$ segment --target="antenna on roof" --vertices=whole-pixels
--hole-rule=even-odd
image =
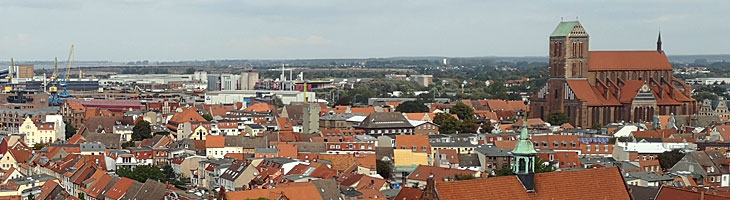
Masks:
[[[563,17],[559,18],[561,19],[561,22],[565,22],[564,21]]]

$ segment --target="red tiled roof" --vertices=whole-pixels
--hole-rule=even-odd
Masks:
[[[588,63],[589,71],[622,70],[620,71],[633,70],[672,70],[671,64],[664,53],[660,53],[651,49],[650,51],[589,51],[588,58],[589,56]]]
[[[403,187],[394,199],[395,200],[420,200],[422,195],[423,191],[417,188],[405,187]]]
[[[405,117],[410,120],[425,120],[428,113],[404,113]]]
[[[464,170],[453,168],[447,168],[432,166],[423,165],[419,165],[407,178],[413,180],[426,181],[432,174],[435,181],[443,181],[444,179],[456,177],[454,176],[458,175],[473,175],[477,172],[469,170]]]
[[[244,153],[228,153],[224,155],[224,158],[230,158],[235,160],[242,161],[244,160]]]
[[[351,107],[350,109],[351,113],[361,113],[366,115],[370,115],[370,114],[375,112],[375,108],[372,106],[368,106],[370,107]]]
[[[272,111],[276,109],[273,105],[271,105],[264,103],[256,103],[244,109],[244,111],[255,112],[268,112]]]
[[[577,99],[587,102],[589,106],[614,105],[621,105],[619,101],[612,93],[608,93],[609,98],[607,100],[605,96],[599,95],[600,91],[596,88],[592,87],[587,80],[566,80],[567,83],[574,93]]]
[[[18,163],[24,163],[29,159],[30,159],[32,155],[32,151],[27,150],[11,149],[9,150],[8,150]]]
[[[293,127],[291,121],[290,123],[289,118],[285,117],[278,117],[276,118],[277,122],[278,127],[279,125],[279,130],[282,131],[293,131]]]
[[[640,131],[636,131],[632,133],[635,138],[669,138],[672,134],[676,134],[677,132],[676,130],[672,129],[665,129],[661,130],[652,130]]]
[[[310,182],[304,183],[293,183],[279,184],[276,188],[270,189],[262,189],[252,190],[236,191],[226,192],[225,194],[227,199],[257,199],[261,197],[271,199],[279,199],[283,196],[290,200],[323,200],[317,188],[314,184]]]
[[[534,182],[535,188],[534,192],[528,193],[516,176],[507,176],[483,179],[477,179],[461,181],[441,182],[435,182],[435,188],[441,200],[482,199],[486,197],[492,199],[542,199],[546,200],[559,199],[599,199],[612,200],[631,199],[630,195],[620,172],[617,167],[607,167],[603,168],[569,171],[541,173],[534,175]]]
[[[219,135],[208,135],[207,137],[206,135],[205,146],[207,148],[221,148],[225,147],[225,136]]]
[[[332,168],[337,170],[338,171],[344,171],[356,163],[354,155],[350,154],[320,154],[318,157],[323,160],[327,160],[331,162],[332,164]]]
[[[206,122],[208,121],[199,114],[198,114],[195,108],[188,108],[179,113],[175,113],[171,119],[168,121],[174,122],[180,124],[180,123],[189,122]]]
[[[425,152],[430,154],[431,153],[431,149],[430,142],[428,136],[422,135],[424,136],[414,135],[397,135],[396,138],[395,142],[397,150],[398,149],[413,149],[413,147],[416,147],[416,152]],[[426,147],[426,151],[423,151],[423,147]]]
[[[105,197],[113,199],[120,199],[127,191],[135,181],[133,179],[125,178],[127,177],[122,177],[108,192],[104,194]]]
[[[514,149],[516,145],[517,141],[518,140],[500,140],[502,141],[497,140],[499,141],[494,141],[495,146],[502,149]]]
[[[509,103],[508,102],[504,100],[499,100],[492,99],[488,100],[485,100],[487,105],[492,111],[501,110],[508,110],[512,111],[513,110]]]
[[[659,191],[657,195],[656,200],[692,200],[696,199],[713,200],[725,200],[730,199],[730,196],[714,194],[711,192],[694,191],[690,189],[685,189],[668,186],[662,186]]]
[[[484,110],[475,110],[475,114],[480,117],[483,118],[485,118],[493,120],[501,120],[498,117],[497,113],[495,112]]]
[[[296,144],[289,144],[281,143],[276,145],[276,147],[278,151],[278,157],[293,158],[297,158],[298,154],[298,148]]]
[[[360,154],[355,156],[355,160],[358,165],[358,166],[371,169],[371,170],[375,170],[376,168],[376,155],[374,154]]]
[[[355,188],[358,190],[369,189],[374,189],[379,190],[386,184],[386,180],[384,179],[371,177],[369,176],[362,176],[360,180]]]
[[[209,112],[212,116],[226,116],[227,112],[235,109],[233,105],[204,105],[205,110]]]
[[[643,85],[645,81],[637,80],[625,80],[625,85],[621,87],[621,90],[619,99],[621,103],[631,103],[632,101],[636,96],[639,90]]]

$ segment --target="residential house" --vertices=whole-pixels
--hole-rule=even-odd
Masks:
[[[697,151],[693,152],[689,152],[671,168],[668,171],[674,174],[693,177],[699,185],[710,186],[719,186],[726,187],[730,186],[730,172],[728,167],[729,159],[723,154],[717,151]]]
[[[408,135],[412,135],[415,127],[400,113],[396,112],[374,112],[369,115],[360,124],[355,127],[357,129],[363,129],[367,133],[371,135],[378,135],[391,134],[400,135],[404,134]]]
[[[505,148],[500,148],[494,145],[485,145],[474,149],[477,153],[481,167],[484,170],[492,175],[496,175],[496,172],[500,171],[503,167],[511,167],[514,161],[511,154],[511,149]]]
[[[432,166],[420,165],[406,178],[406,185],[412,187],[417,187],[422,188],[426,187],[426,183],[427,179],[432,178],[437,181],[445,181],[456,180],[455,178],[458,176],[475,177],[479,177],[481,173],[474,171],[468,170],[464,170],[452,168],[447,168]]]

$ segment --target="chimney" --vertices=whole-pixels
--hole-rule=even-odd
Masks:
[[[700,193],[700,200],[704,200],[705,198],[705,192],[703,189]]]

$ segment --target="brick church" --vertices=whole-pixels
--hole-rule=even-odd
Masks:
[[[549,71],[550,77],[546,85],[530,98],[530,116],[547,120],[550,113],[563,112],[570,117],[572,126],[587,128],[596,125],[604,125],[614,122],[641,122],[652,121],[653,115],[693,115],[697,109],[696,102],[691,96],[691,87],[687,84],[673,76],[673,70],[661,46],[661,35],[659,35],[656,50],[634,51],[589,51],[589,35],[579,21],[560,22],[550,36]]]

